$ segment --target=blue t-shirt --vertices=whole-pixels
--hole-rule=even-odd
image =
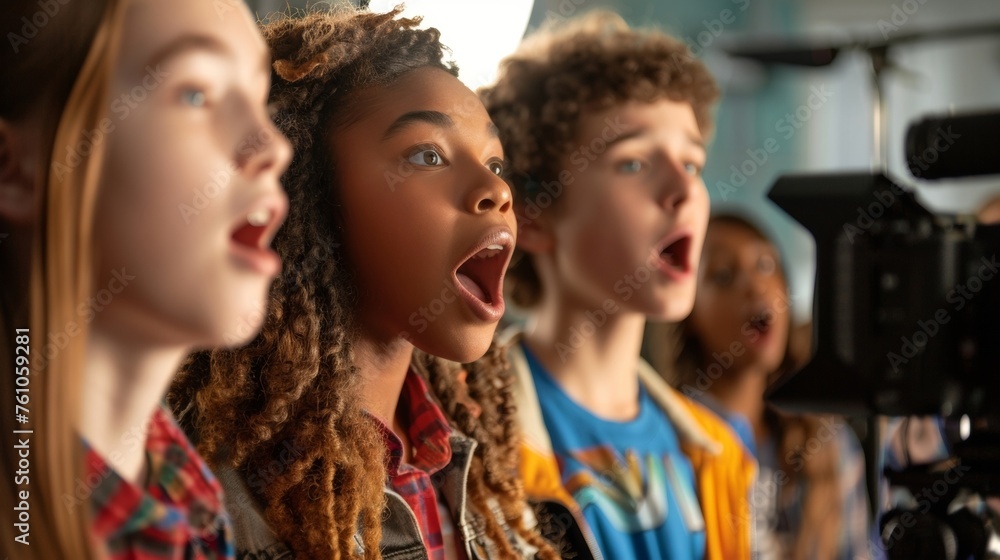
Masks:
[[[696,493],[692,466],[681,450],[676,433],[670,421],[642,386],[639,397],[640,412],[635,419],[625,422],[610,421],[597,417],[572,400],[553,379],[527,348],[522,345],[530,367],[546,427],[552,441],[563,484],[579,505],[605,557],[622,558],[679,560],[702,559],[705,551],[704,523]]]

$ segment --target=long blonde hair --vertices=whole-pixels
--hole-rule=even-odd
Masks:
[[[10,121],[35,112],[44,118],[40,161],[35,181],[38,202],[31,241],[30,262],[17,262],[14,250],[0,246],[0,259],[14,279],[0,290],[0,324],[3,328],[0,362],[6,366],[15,362],[15,329],[29,327],[30,344],[29,422],[15,423],[15,414],[5,413],[0,420],[5,435],[17,430],[30,430],[29,520],[30,546],[16,545],[14,525],[6,522],[0,530],[4,551],[18,558],[61,558],[90,559],[104,556],[91,535],[89,507],[67,507],[63,502],[83,475],[83,453],[76,427],[81,408],[79,400],[87,328],[75,320],[75,309],[91,294],[92,272],[91,240],[94,206],[107,147],[97,141],[78,165],[52,170],[61,157],[88,141],[83,133],[94,130],[106,115],[106,101],[121,39],[122,24],[128,0],[103,0],[59,5],[55,15],[44,11],[38,2],[14,0],[0,12],[0,23],[5,31],[45,21],[32,35],[0,55],[0,70],[5,82],[0,98],[0,117]],[[6,504],[19,504],[22,489],[13,485],[19,458],[5,445],[0,458],[0,501]],[[60,333],[73,322],[81,328],[56,349],[50,333]],[[14,376],[0,384],[3,403],[13,402]],[[27,307],[20,291],[28,287]]]

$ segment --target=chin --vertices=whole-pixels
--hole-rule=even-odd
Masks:
[[[224,325],[219,325],[215,332],[215,339],[219,341],[214,346],[229,348],[240,347],[250,343],[259,333],[264,323],[264,312],[260,309],[248,309],[242,311],[239,315],[235,315]]]
[[[645,313],[651,320],[667,322],[678,322],[687,318],[693,310],[694,303],[693,298],[683,298],[675,297],[666,301],[660,301],[651,312]]]
[[[695,297],[693,287],[673,285],[659,290],[649,296],[648,304],[644,306],[644,313],[651,321],[678,322],[688,317],[693,309]]]
[[[443,333],[443,340],[436,343],[422,344],[418,346],[422,351],[440,358],[459,363],[471,363],[483,357],[489,348],[492,341],[495,325],[491,325],[488,333],[482,333],[481,329],[461,330],[449,333]]]

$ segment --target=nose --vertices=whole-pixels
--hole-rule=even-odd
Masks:
[[[476,185],[467,192],[464,203],[466,210],[473,214],[483,214],[495,210],[504,213],[511,211],[512,205],[512,196],[510,187],[504,180],[489,169],[482,167],[481,175],[477,177]]]
[[[264,118],[256,121],[256,127],[238,148],[237,159],[238,165],[244,172],[253,177],[266,173],[272,173],[279,178],[286,170],[292,158],[292,149],[290,143],[281,132],[277,129],[269,118]]]
[[[746,284],[746,288],[748,296],[757,297],[766,295],[768,288],[768,278],[764,275],[751,270],[744,273],[744,280]]]
[[[663,189],[661,203],[664,209],[670,211],[676,210],[690,198],[694,190],[701,185],[700,177],[689,172],[684,165],[673,158],[668,158],[666,168],[667,170],[663,179]]]

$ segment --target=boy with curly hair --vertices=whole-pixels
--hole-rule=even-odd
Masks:
[[[499,130],[512,174],[519,228],[517,251],[506,279],[513,302],[533,312],[525,330],[505,333],[523,437],[521,473],[528,496],[541,506],[541,520],[562,527],[562,537],[580,557],[741,559],[750,557],[752,523],[748,499],[755,463],[718,417],[672,390],[639,355],[646,320],[679,321],[691,311],[695,293],[695,277],[709,214],[709,198],[700,174],[706,158],[705,142],[712,129],[710,110],[719,93],[707,69],[678,41],[659,32],[634,30],[614,14],[594,13],[562,26],[541,30],[502,63],[499,81],[479,93]]]

